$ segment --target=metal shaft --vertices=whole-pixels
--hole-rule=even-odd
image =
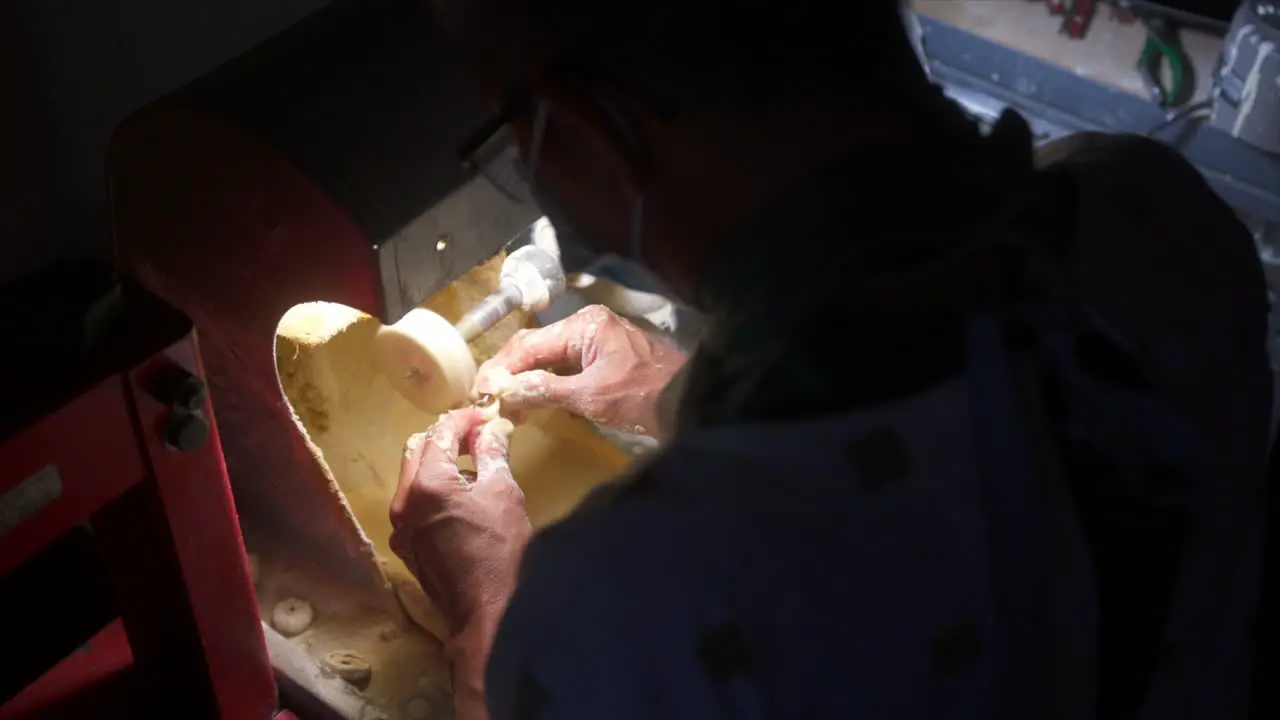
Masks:
[[[470,342],[489,329],[522,305],[522,294],[514,283],[503,281],[498,290],[486,297],[466,313],[455,326],[464,341]]]

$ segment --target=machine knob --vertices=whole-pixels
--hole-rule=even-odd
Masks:
[[[176,364],[171,364],[158,371],[151,384],[151,393],[158,401],[177,410],[194,413],[202,409],[207,399],[206,386],[202,379]]]
[[[200,448],[210,436],[211,428],[209,421],[198,413],[191,413],[176,409],[170,413],[163,424],[162,432],[165,445],[171,449],[183,452],[192,452]]]

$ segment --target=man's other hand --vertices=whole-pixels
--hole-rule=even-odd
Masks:
[[[447,413],[425,433],[412,436],[407,443],[390,514],[393,531],[390,545],[417,577],[425,591],[444,616],[453,634],[461,633],[478,614],[500,613],[514,588],[516,568],[532,532],[522,492],[514,480],[507,460],[512,424],[503,419],[488,421],[484,414],[472,408]],[[458,457],[463,454],[472,456],[476,467],[474,475],[458,469]]]
[[[607,427],[659,437],[657,410],[659,395],[687,359],[677,349],[654,338],[601,305],[587,307],[565,319],[544,328],[521,331],[479,369],[473,389],[474,395],[489,394],[501,397],[503,412],[518,412],[545,407],[560,407]]]

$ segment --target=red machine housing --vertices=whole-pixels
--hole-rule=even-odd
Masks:
[[[21,634],[5,662],[22,657],[17,648],[39,648],[76,621],[75,612],[92,572],[70,564],[43,562],[61,537],[88,528],[109,584],[119,619],[19,693],[0,706],[0,718],[145,717],[180,706],[200,716],[240,720],[278,717],[276,686],[267,653],[253,587],[191,321],[135,283],[118,278],[109,267],[91,262],[56,265],[0,292],[0,328],[8,354],[17,365],[4,394],[0,436],[0,575],[6,583],[0,602],[8,610],[22,605],[22,614],[4,613],[9,632]],[[41,593],[43,584],[52,594],[24,603],[25,595]],[[69,605],[57,599],[77,598]]]
[[[460,162],[456,147],[492,116],[461,56],[453,52],[425,3],[336,3],[125,121],[116,132],[106,166],[118,265],[197,324],[210,389],[222,419],[222,444],[242,524],[251,543],[291,548],[390,615],[402,613],[370,546],[346,511],[281,390],[275,360],[277,323],[295,305],[318,300],[339,303],[392,322],[458,277],[496,254],[540,216],[534,203],[511,200]]]

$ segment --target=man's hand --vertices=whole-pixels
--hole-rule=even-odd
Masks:
[[[521,490],[514,480],[507,460],[512,426],[506,419],[487,422],[485,416],[475,409],[463,409],[444,415],[428,432],[412,436],[407,443],[396,492],[391,505],[392,549],[404,560],[443,615],[453,635],[464,633],[473,621],[489,623],[501,612],[514,587],[517,565],[532,532]],[[457,464],[460,454],[470,454],[477,469],[473,477],[460,471]]]
[[[473,393],[500,395],[503,410],[517,412],[545,407],[560,407],[607,427],[658,437],[657,410],[659,394],[687,359],[674,347],[658,341],[601,305],[587,307],[570,317],[546,327],[518,332],[499,352],[479,368]]]

